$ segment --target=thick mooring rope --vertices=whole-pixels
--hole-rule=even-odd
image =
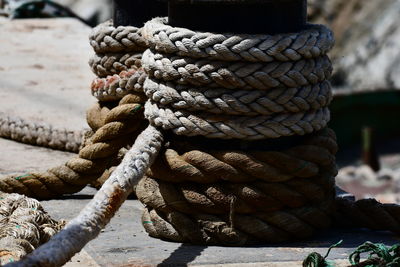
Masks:
[[[241,245],[261,242],[273,243],[309,237],[316,231],[328,228],[331,224],[330,215],[333,211],[334,187],[334,178],[336,174],[335,156],[337,148],[332,130],[326,130],[307,137],[288,149],[280,151],[274,150],[242,151],[222,150],[198,151],[181,148],[183,155],[170,148],[162,152],[148,173],[139,183],[136,189],[137,197],[148,207],[142,218],[143,225],[151,236],[175,241],[202,244],[229,245]],[[178,146],[171,140],[170,147]]]
[[[47,170],[46,172],[7,176],[0,179],[0,190],[4,192],[22,194],[39,199],[48,199],[57,197],[64,194],[70,194],[78,192],[83,189],[86,185],[95,181],[100,178],[105,170],[120,163],[118,156],[120,149],[133,143],[136,137],[147,124],[143,119],[143,105],[139,103],[143,101],[143,96],[139,95],[128,95],[119,102],[121,103],[111,110],[106,107],[96,105],[88,111],[88,123],[95,132],[86,142],[85,146],[80,150],[78,156],[70,160],[63,165]]]
[[[163,138],[160,132],[150,125],[147,129],[140,134],[135,143],[122,162],[112,174],[92,200],[80,213],[77,217],[68,223],[65,228],[48,242],[24,258],[19,262],[10,264],[6,266],[28,267],[33,266],[61,266],[67,262],[74,254],[78,252],[91,240],[95,238],[111,219],[133,189],[138,180],[144,175],[147,168],[151,165],[162,146]]]
[[[23,119],[16,117],[12,117],[0,112],[0,137],[9,139],[28,144],[51,148],[58,150],[73,152],[77,153],[81,145],[82,139],[84,136],[84,131],[79,132],[77,131],[71,131],[64,129],[56,129],[49,125],[42,123],[28,122]]]
[[[37,200],[32,199],[16,194],[7,194],[0,192],[0,267],[8,263],[17,261],[31,252],[39,246],[45,243],[64,226],[65,222],[56,222],[45,212],[40,204]]]

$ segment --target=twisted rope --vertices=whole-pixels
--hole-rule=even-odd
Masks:
[[[337,224],[348,227],[357,227],[366,228],[374,230],[380,230],[391,231],[395,233],[400,233],[400,206],[395,204],[382,204],[373,199],[365,199],[354,202],[345,198],[336,198],[336,210],[335,219],[337,220]]]
[[[20,118],[7,116],[6,114],[0,112],[0,137],[28,144],[46,147],[58,150],[73,152],[78,152],[85,132],[76,132],[63,129],[56,129],[49,125],[42,123],[28,122]]]
[[[337,149],[334,133],[329,128],[304,138],[295,146],[279,151],[258,150],[246,152],[217,150],[190,150],[184,143],[180,148],[182,155],[170,147],[179,146],[182,141],[171,141],[168,149],[162,151],[158,158],[136,188],[136,193],[139,199],[147,207],[142,218],[143,225],[151,236],[163,239],[200,244],[242,245],[263,242],[273,243],[309,237],[316,231],[330,226],[334,191],[334,178],[337,172],[334,155]],[[234,212],[234,219],[227,215]],[[232,201],[233,195],[235,199],[233,206]]]
[[[294,33],[273,35],[253,35],[241,34],[241,35],[195,32],[188,29],[173,27],[167,25],[167,19],[163,18],[157,18],[145,24],[142,34],[154,49],[162,53],[172,54],[176,54],[183,57],[204,58],[215,60],[234,61],[266,62],[281,61],[297,61],[306,58],[306,59],[315,58],[325,54],[333,47],[334,43],[333,33],[329,29],[322,25],[309,25],[302,31],[298,33]]]
[[[317,176],[321,168],[336,170],[334,156],[338,149],[336,142],[336,137],[331,129],[324,129],[326,130],[304,137],[300,142],[296,139],[296,145],[279,151],[267,148],[247,149],[245,150],[253,150],[248,152],[223,149],[218,150],[214,150],[197,146],[193,146],[193,140],[178,140],[172,143],[177,150],[169,148],[162,152],[148,172],[148,176],[167,182],[174,183],[191,182],[203,184],[220,182],[224,181],[234,183],[238,183],[253,182],[259,180],[269,183],[280,183],[295,180],[294,177],[305,178],[309,178]],[[331,175],[336,176],[335,170]],[[209,147],[215,147],[214,143]],[[278,184],[270,186],[280,186]],[[257,143],[256,147],[261,144]]]
[[[143,108],[142,104],[143,100],[143,95],[129,95],[120,101],[120,104],[111,110],[105,107],[102,108],[98,105],[88,111],[88,123],[95,132],[86,142],[85,146],[79,151],[79,156],[70,160],[63,165],[48,170],[42,173],[31,173],[23,175],[12,175],[4,177],[0,180],[0,191],[12,193],[17,193],[40,199],[50,199],[65,194],[70,194],[78,192],[88,184],[93,182],[100,178],[105,170],[111,167],[119,164],[120,160],[118,156],[120,149],[133,143],[136,137],[140,132],[145,124],[143,120]]]
[[[39,246],[45,243],[64,226],[65,222],[56,222],[45,212],[38,201],[15,194],[7,194],[0,192],[0,265],[2,266],[10,262],[18,261]]]
[[[135,185],[144,174],[147,168],[151,165],[162,145],[163,137],[161,133],[153,127],[151,125],[139,135],[133,146],[126,155],[122,162],[111,175],[93,199],[81,212],[78,216],[67,224],[65,228],[48,242],[37,249],[17,263],[11,263],[7,266],[16,266],[20,267],[29,266],[61,266],[67,262],[74,254],[78,252],[91,240],[95,238],[115,214],[130,193],[132,192]]]

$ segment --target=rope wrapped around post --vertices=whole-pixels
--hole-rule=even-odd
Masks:
[[[336,174],[335,155],[337,148],[335,134],[325,127],[330,118],[328,107],[332,97],[329,79],[332,69],[327,53],[334,43],[331,32],[322,26],[309,26],[303,33],[274,36],[264,35],[242,35],[203,33],[167,26],[165,19],[154,19],[145,25],[142,34],[151,46],[142,56],[142,65],[148,76],[143,88],[149,99],[145,107],[145,115],[151,124],[178,135],[225,139],[231,146],[236,138],[255,148],[243,150],[237,148],[221,149],[214,145],[206,146],[199,144],[209,142],[200,138],[192,150],[183,148],[171,136],[168,148],[162,152],[144,179],[140,181],[136,189],[137,196],[147,207],[142,219],[144,227],[151,236],[168,240],[200,244],[241,245],[262,242],[274,243],[310,237],[315,231],[329,227],[334,207],[334,178]],[[261,148],[267,139],[296,138],[289,147]],[[305,136],[298,139],[294,136]]]

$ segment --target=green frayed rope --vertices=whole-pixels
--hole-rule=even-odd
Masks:
[[[395,245],[391,247],[379,243],[375,244],[371,242],[366,242],[357,248],[349,257],[350,267],[400,267],[400,244]],[[342,240],[336,244],[331,246],[328,250],[327,254],[323,258],[319,253],[315,252],[311,253],[303,262],[303,267],[335,267],[332,263],[326,260],[332,248],[338,247],[342,242]],[[360,262],[362,253],[369,253],[367,260]]]
[[[342,244],[343,240],[342,240],[337,243],[333,245],[330,247],[329,248],[325,256],[323,258],[319,253],[315,252],[311,253],[303,262],[303,267],[334,267],[334,265],[325,259],[329,256],[331,250],[336,247],[337,247]]]
[[[376,244],[369,242],[367,242],[362,245],[358,247],[356,251],[349,256],[349,260],[352,266],[375,267],[400,267],[400,244],[395,245],[389,248],[383,244]],[[368,259],[364,262],[360,263],[361,253],[369,253]]]

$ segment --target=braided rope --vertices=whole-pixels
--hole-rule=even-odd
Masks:
[[[151,101],[146,103],[145,108],[145,116],[152,124],[165,130],[173,130],[174,134],[181,135],[194,136],[201,135],[210,138],[232,139],[233,138],[239,139],[254,140],[269,138],[278,138],[284,136],[303,135],[320,130],[325,127],[330,119],[330,114],[329,109],[325,108],[316,111],[280,114],[268,116],[260,116],[250,117],[244,116],[232,118],[231,116],[225,115],[211,116],[207,114],[196,114],[184,111],[174,111],[166,107],[160,107]]]
[[[149,49],[144,52],[142,59],[142,63],[144,68],[150,77],[165,81],[173,81],[178,84],[213,87],[221,87],[231,89],[245,89],[250,90],[254,89],[263,90],[267,90],[273,88],[293,88],[321,82],[330,78],[332,71],[332,64],[327,56],[309,59],[303,59],[298,61],[278,62],[263,63],[259,62],[250,63],[246,62],[235,62],[211,61],[207,59],[185,58],[160,54],[155,54]]]
[[[106,77],[110,75],[118,74],[123,71],[127,71],[132,68],[141,66],[141,61],[142,53],[123,53],[119,54],[109,53],[107,54],[96,54],[90,58],[89,63],[93,73],[102,78]]]
[[[311,86],[310,85],[299,88],[281,89],[275,89],[267,91],[255,90],[251,91],[241,90],[234,91],[227,89],[187,87],[178,85],[174,88],[174,84],[168,83],[158,83],[154,80],[150,78],[145,81],[144,87],[147,97],[154,102],[179,110],[183,109],[190,111],[206,111],[210,113],[236,115],[271,115],[275,113],[294,113],[311,110],[317,110],[328,106],[332,100],[331,84],[327,81]]]
[[[105,53],[138,52],[143,52],[148,46],[146,42],[141,35],[139,31],[141,29],[131,26],[120,26],[116,28],[113,26],[111,21],[108,21],[99,25],[94,28],[89,36],[89,40],[91,45],[96,53]]]
[[[198,32],[166,25],[168,19],[162,18],[157,18],[145,24],[142,34],[154,49],[162,53],[175,54],[185,57],[214,59],[212,60],[235,61],[266,62],[281,61],[297,61],[303,59],[317,58],[327,53],[334,46],[334,39],[333,34],[329,29],[322,25],[308,25],[306,29],[298,33],[271,35],[221,34]]]
[[[26,255],[31,252],[40,245],[46,242],[64,226],[65,222],[56,222],[45,212],[38,201],[15,194],[7,194],[0,192],[0,265],[2,266],[7,263],[19,260]]]
[[[43,123],[28,122],[20,118],[8,116],[0,112],[0,137],[6,138],[28,144],[46,147],[59,150],[74,152],[78,152],[84,133],[71,131],[64,129],[56,129]]]
[[[104,102],[120,100],[120,99],[129,94],[135,92],[143,92],[143,85],[145,80],[147,76],[142,69],[135,66],[127,71],[123,71],[117,75],[109,76],[106,78],[96,78],[92,83],[91,87],[92,95],[96,97],[100,101]]]

